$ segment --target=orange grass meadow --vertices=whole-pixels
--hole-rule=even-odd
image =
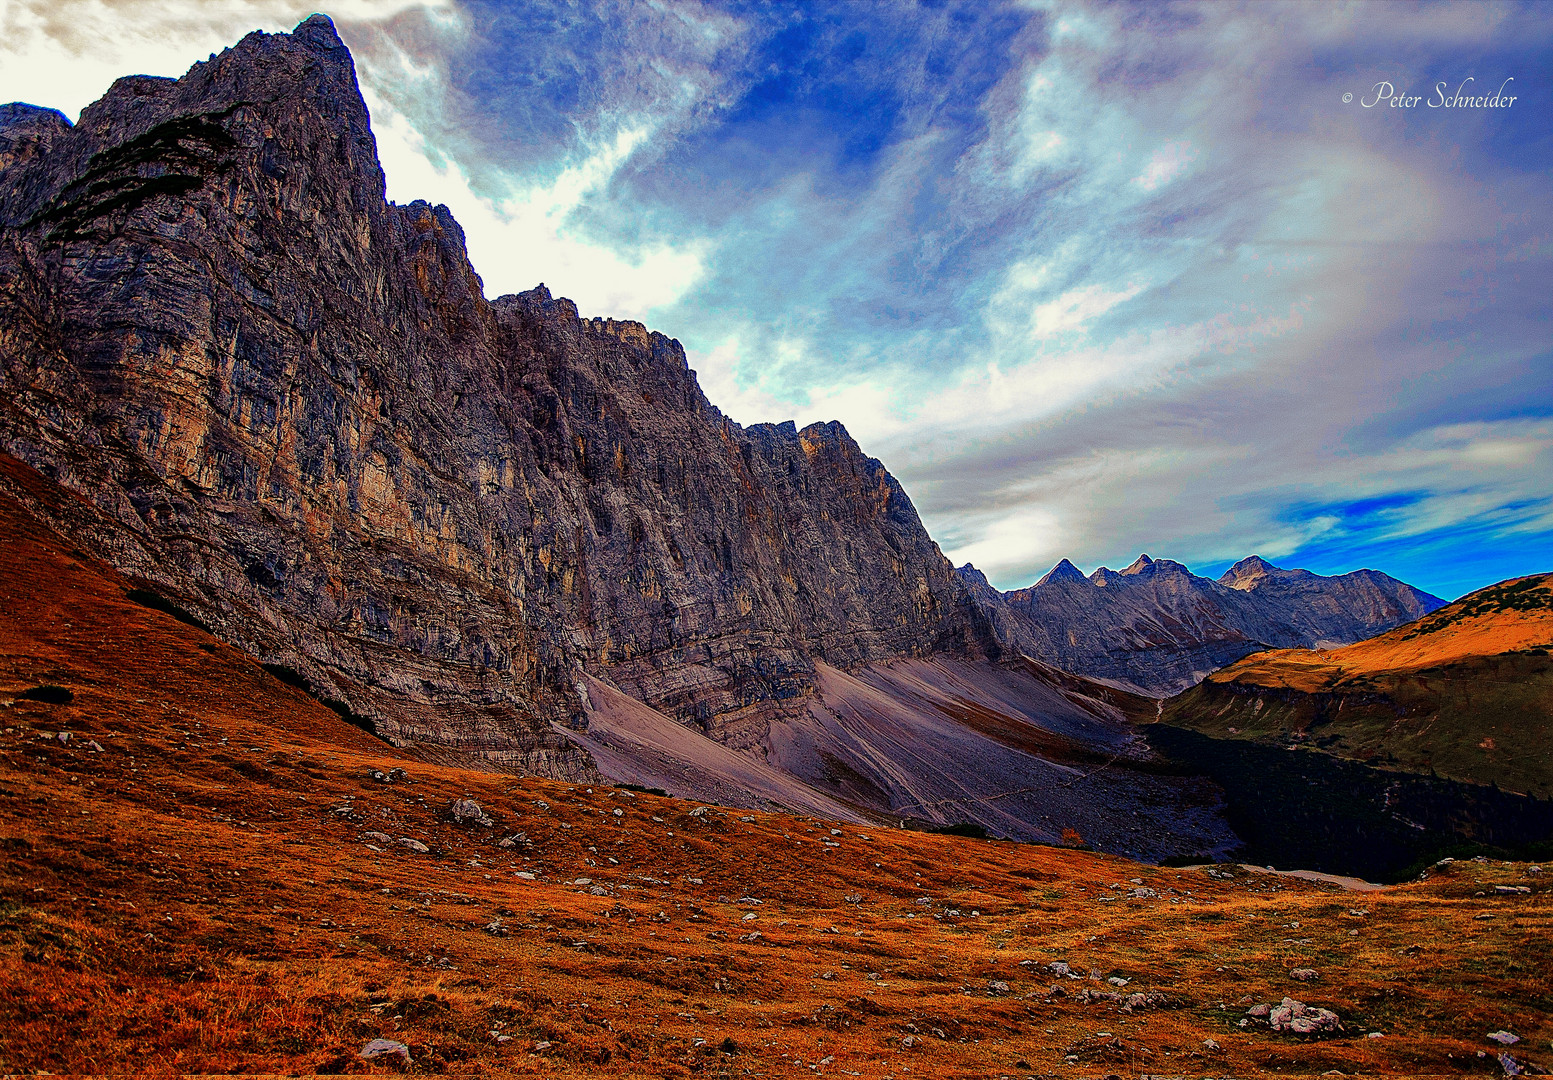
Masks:
[[[823,1076],[970,1078],[1031,1076],[1500,1073],[1498,1029],[1521,1037],[1509,1051],[1521,1066],[1553,1060],[1553,973],[1547,879],[1521,864],[1454,863],[1419,883],[1367,894],[1233,867],[1166,870],[1087,852],[951,837],[687,803],[600,784],[573,784],[453,767],[383,744],[199,630],[128,600],[126,582],[0,498],[0,1071],[19,1073],[441,1072],[545,1076]],[[1287,996],[1336,1011],[1345,1030],[1319,1040],[1240,1024],[1248,1007]],[[493,821],[455,824],[450,805],[472,797]],[[407,1044],[410,1058],[358,1056],[377,1037]],[[23,698],[43,685],[70,691],[68,704]],[[386,784],[370,774],[397,768],[406,779]]]

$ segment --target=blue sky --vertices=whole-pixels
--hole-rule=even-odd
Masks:
[[[355,55],[395,200],[446,201],[465,226],[474,262],[492,296],[544,283],[591,314],[638,318],[683,341],[710,399],[739,422],[838,419],[900,478],[947,555],[975,563],[1003,588],[1027,585],[1064,555],[1085,568],[1126,565],[1141,551],[1215,573],[1246,553],[1327,573],[1374,566],[1446,597],[1512,575],[1553,568],[1553,101],[1553,12],[1541,4],[1146,4],[541,2],[349,0],[329,10]],[[77,112],[119,73],[176,73],[252,28],[286,29],[309,11],[288,1],[0,0],[0,94]],[[1508,108],[1430,106],[1465,83],[1465,95],[1515,94]],[[1384,82],[1416,103],[1368,105]]]

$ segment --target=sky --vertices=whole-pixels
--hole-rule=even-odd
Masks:
[[[1002,589],[1028,585],[1064,556],[1085,569],[1126,566],[1142,551],[1214,575],[1249,553],[1323,573],[1378,568],[1448,599],[1509,576],[1553,569],[1553,4],[1369,3],[806,2],[342,0],[325,10],[354,54],[394,201],[446,202],[466,229],[472,259],[491,297],[544,283],[588,314],[637,319],[682,341],[709,399],[737,422],[838,420],[898,477],[948,557],[977,565]],[[288,0],[0,0],[0,98],[57,107],[73,118],[121,73],[177,74],[251,30],[286,31],[314,9]]]

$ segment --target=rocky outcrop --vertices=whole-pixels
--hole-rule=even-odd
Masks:
[[[1263,648],[1322,647],[1361,640],[1420,617],[1446,602],[1371,569],[1328,578],[1302,570],[1282,570],[1255,556],[1239,562],[1215,582],[1192,574],[1183,564],[1142,556],[1121,572],[1102,567],[1086,577],[1065,559],[1029,588],[1001,594],[968,564],[958,571],[1003,642],[1023,653],[1072,672],[1148,694],[1168,696],[1197,683],[1209,673]]]
[[[583,671],[735,747],[760,745],[768,725],[813,694],[817,662],[841,668],[902,656],[997,657],[997,633],[925,531],[903,489],[836,424],[738,426],[708,404],[678,342],[631,322],[586,318],[542,287],[488,302],[446,207],[390,204],[351,59],[326,17],[314,16],[289,35],[254,34],[178,79],[122,78],[72,126],[56,112],[16,104],[0,110],[0,434],[5,449],[92,501],[112,527],[98,530],[110,557],[241,647],[297,673],[318,695],[342,702],[389,737],[479,752],[508,767],[587,776],[588,756],[551,726],[585,727]]]

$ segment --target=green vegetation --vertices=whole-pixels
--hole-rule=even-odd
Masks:
[[[1546,577],[1539,576],[1489,587],[1472,594],[1460,601],[1422,619],[1403,638],[1407,640],[1439,632],[1467,620],[1498,613],[1553,610],[1553,590],[1546,587]]]

